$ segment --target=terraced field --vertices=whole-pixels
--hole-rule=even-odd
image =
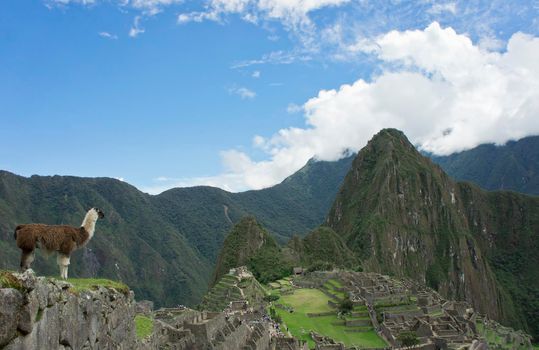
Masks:
[[[484,325],[482,321],[478,320],[476,323],[478,333],[482,335],[486,340],[491,348],[502,349],[526,349],[526,347],[520,347],[516,344],[510,343],[506,343],[505,337],[499,334],[492,328],[488,328]],[[535,349],[539,349],[539,343],[532,346]]]
[[[230,301],[247,300],[251,302],[257,300],[261,300],[266,293],[262,286],[253,278],[244,279],[240,281],[235,276],[229,275],[224,275],[219,281],[205,296],[202,302],[199,306],[201,310],[205,310],[219,312],[228,306]]]
[[[310,348],[314,348],[315,344],[310,335],[311,329],[315,332],[341,342],[348,346],[354,345],[366,348],[382,348],[387,345],[376,333],[372,327],[365,306],[359,306],[355,308],[353,314],[345,319],[338,318],[336,310],[328,305],[328,300],[336,301],[322,291],[317,289],[294,289],[291,294],[280,294],[281,298],[277,301],[275,309],[277,313],[282,319],[283,329],[287,329],[294,336],[308,342]],[[334,290],[341,287],[338,281],[332,281],[324,287],[338,293],[339,298],[345,294]],[[353,326],[346,326],[344,322],[348,320],[353,321],[363,325]],[[313,317],[313,314],[318,314],[321,313],[326,315]]]

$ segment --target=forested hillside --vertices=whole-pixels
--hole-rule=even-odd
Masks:
[[[530,194],[539,195],[539,136],[532,136],[515,141],[511,141],[501,147],[493,144],[486,144],[480,145],[470,150],[452,154],[448,156],[431,156],[432,160],[441,166],[447,174],[458,180],[471,181],[488,190],[510,190]]]
[[[34,176],[27,178],[0,171],[0,268],[17,269],[19,264],[19,252],[13,240],[13,230],[17,224],[37,222],[79,226],[88,207],[97,206],[106,213],[106,218],[98,223],[95,236],[87,247],[74,254],[69,274],[74,277],[90,277],[97,276],[119,279],[131,285],[139,299],[146,298],[154,300],[158,305],[195,304],[199,302],[211,279],[216,259],[226,234],[243,216],[254,215],[282,243],[294,234],[303,235],[321,223],[350,164],[352,156],[336,162],[321,162],[311,161],[303,168],[280,184],[264,190],[233,193],[210,187],[200,187],[173,189],[156,196],[143,193],[127,183],[108,178],[84,178],[65,176]],[[44,259],[40,253],[33,267],[39,274],[58,275],[55,258]]]

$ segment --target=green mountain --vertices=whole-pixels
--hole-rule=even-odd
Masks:
[[[343,240],[335,231],[328,227],[318,227],[302,238],[295,236],[289,241],[285,249],[285,257],[296,266],[301,266],[312,271],[319,270],[330,270],[334,267],[343,267],[355,269],[359,268],[360,262],[354,253],[348,248]]]
[[[421,155],[399,130],[386,129],[377,134],[359,153],[346,177],[327,218],[327,223],[361,259],[365,270],[380,272],[396,276],[407,276],[426,283],[450,299],[465,299],[472,303],[475,308],[493,318],[524,329],[539,337],[539,255],[535,253],[539,247],[539,198],[508,192],[486,192],[471,184],[455,182],[428,158]]]
[[[243,266],[247,266],[254,275],[258,281],[264,284],[291,274],[292,266],[285,262],[280,247],[272,236],[258,223],[254,217],[249,216],[243,218],[235,225],[227,236],[223,244],[216,266],[213,282],[216,283],[232,268]]]
[[[290,239],[287,245],[283,247],[279,246],[275,240],[256,220],[253,216],[248,216],[241,219],[232,229],[226,238],[218,258],[212,283],[212,291],[217,290],[218,294],[222,294],[224,288],[219,286],[220,280],[226,276],[231,269],[246,265],[260,283],[273,282],[291,274],[293,267],[299,266],[313,270],[330,270],[334,267],[358,268],[361,263],[336,232],[327,227],[318,227],[302,238],[297,235]]]
[[[511,190],[523,193],[539,195],[539,136],[532,136],[515,141],[511,141],[501,147],[493,144],[484,144],[469,150],[445,156],[431,156],[432,160],[441,166],[447,174],[458,180],[471,181],[488,190]]]
[[[70,277],[104,277],[121,280],[131,285],[139,299],[152,299],[159,305],[198,304],[212,279],[213,268],[226,234],[240,218],[250,214],[255,215],[274,237],[283,243],[294,234],[304,234],[322,223],[343,178],[349,168],[353,158],[349,157],[336,162],[321,162],[311,161],[302,169],[279,184],[264,190],[233,193],[210,187],[176,188],[155,196],[143,193],[127,183],[108,178],[83,178],[67,176],[34,176],[27,178],[0,170],[0,268],[18,269],[20,253],[13,240],[13,230],[17,224],[34,222],[79,225],[88,207],[99,206],[106,214],[106,218],[98,223],[96,234],[87,247],[75,253],[70,270]],[[55,257],[45,259],[38,253],[33,266],[38,274],[58,275]]]

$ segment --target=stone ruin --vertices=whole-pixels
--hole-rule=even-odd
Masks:
[[[241,267],[232,268],[230,269],[228,274],[236,277],[240,279],[241,280],[242,279],[253,278],[253,274],[250,272],[246,266],[239,266]]]
[[[248,321],[240,314],[236,315],[223,312],[217,313],[202,311],[198,311],[186,308],[169,308],[155,311],[153,315],[155,324],[153,333],[146,343],[148,347],[153,349],[162,348],[181,350],[208,350],[212,349],[227,350],[263,350],[270,349],[270,342],[269,323],[254,319]]]
[[[315,346],[315,350],[346,350],[346,348],[344,344],[337,342],[332,339],[331,338],[320,335],[315,332],[311,332],[310,334],[316,345]]]
[[[532,349],[530,335],[500,325],[477,314],[468,303],[460,301],[447,301],[436,292],[411,280],[396,280],[386,276],[374,273],[339,272],[338,277],[349,294],[354,304],[362,303],[366,305],[373,325],[379,334],[393,347],[401,347],[397,337],[403,332],[411,332],[416,335],[420,344],[414,348],[422,348],[430,350],[468,348],[473,344],[480,348],[487,346],[485,341],[480,341],[486,334],[480,334],[477,327],[478,321],[495,332],[498,337],[504,337],[506,346],[513,344],[513,348],[526,349]]]
[[[223,312],[215,312],[199,311],[186,308],[165,308],[157,310],[152,314],[155,322],[153,334],[144,342],[148,349],[202,350],[308,350],[305,343],[294,338],[286,337],[282,334],[274,331],[274,323],[265,312],[263,305],[254,308],[245,301],[230,302],[230,307]]]

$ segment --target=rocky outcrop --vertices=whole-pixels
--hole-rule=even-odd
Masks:
[[[0,347],[6,350],[55,349],[133,349],[136,345],[136,340],[134,319],[135,313],[135,305],[133,292],[98,286],[89,290],[75,290],[71,284],[61,281],[36,276],[29,269],[26,273],[10,275],[16,278],[13,288],[0,288]]]

